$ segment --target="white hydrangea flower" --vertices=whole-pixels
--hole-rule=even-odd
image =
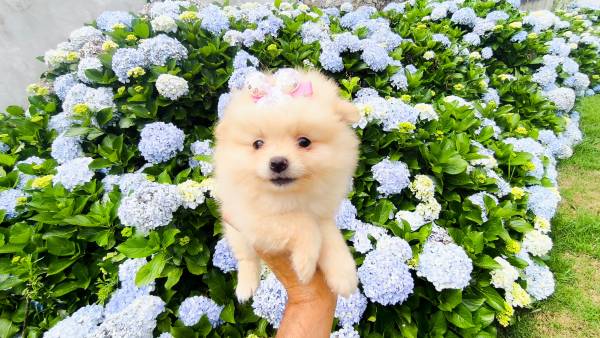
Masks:
[[[161,32],[172,33],[176,32],[178,27],[175,20],[171,17],[166,15],[160,15],[152,20],[151,23],[153,30],[157,32]]]
[[[535,256],[543,256],[547,254],[552,248],[553,244],[551,238],[547,235],[537,230],[533,230],[526,233],[523,239],[522,248],[528,252]]]
[[[451,243],[446,244],[434,241],[427,241],[419,258],[419,263],[417,267],[417,275],[426,279],[434,285],[435,289],[439,292],[445,289],[463,289],[468,285],[471,278],[471,273],[473,269],[473,265],[471,260],[467,255],[463,248],[455,244]]]
[[[497,288],[501,288],[509,291],[512,287],[514,282],[518,279],[519,275],[519,270],[513,266],[505,259],[501,257],[495,257],[494,260],[501,265],[501,267],[493,270],[490,272],[492,285]]]
[[[423,202],[418,204],[415,209],[415,212],[428,222],[431,221],[437,220],[441,211],[441,205],[434,197]]]
[[[409,188],[416,198],[422,201],[427,201],[434,198],[435,188],[435,184],[429,176],[425,175],[416,175],[413,181],[409,186]]]
[[[419,119],[422,120],[429,121],[436,120],[438,119],[438,115],[431,104],[417,103],[414,107],[419,113]]]
[[[191,180],[186,180],[186,181],[177,185],[177,189],[181,198],[183,206],[189,209],[193,209],[197,208],[200,204],[204,203],[205,197],[205,192],[207,191],[207,187],[195,181]]]
[[[94,333],[97,327],[104,319],[104,310],[102,305],[91,305],[85,306],[79,309],[70,316],[62,320],[53,326],[51,329],[44,333],[44,338],[87,338]]]
[[[156,87],[159,93],[163,96],[168,98],[172,100],[176,100],[181,97],[188,94],[189,90],[188,82],[184,79],[180,77],[168,74],[161,74],[158,78],[156,82]]]
[[[408,222],[410,226],[412,231],[416,231],[428,222],[418,213],[413,211],[400,210],[396,213],[395,218],[399,223],[403,221]]]
[[[67,190],[71,190],[77,186],[84,184],[90,181],[94,175],[93,171],[89,169],[89,164],[94,160],[89,157],[80,157],[68,161],[56,168],[57,172],[53,179],[53,184],[62,184]]]
[[[156,317],[165,310],[165,302],[157,296],[145,295],[140,297],[133,302],[122,311],[118,313],[108,315],[104,321],[92,335],[87,337],[92,338],[123,337],[132,338],[144,338],[153,337],[153,332],[157,324]]]

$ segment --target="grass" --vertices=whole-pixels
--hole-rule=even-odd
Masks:
[[[540,303],[531,311],[518,312],[514,325],[501,332],[501,336],[507,338],[570,337],[600,337],[600,94],[582,99],[577,109],[581,114],[581,125],[584,135],[584,141],[575,150],[575,155],[559,164],[559,187],[563,198],[557,216],[553,221],[553,230],[552,234],[555,243],[549,264],[556,277],[556,292],[550,299]]]

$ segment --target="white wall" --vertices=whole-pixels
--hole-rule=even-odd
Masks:
[[[12,104],[24,104],[26,98],[25,87],[29,84],[37,81],[41,73],[45,70],[45,66],[35,58],[65,40],[71,31],[94,19],[105,10],[115,10],[138,11],[145,5],[145,0],[0,0],[0,111],[4,111],[5,107]]]

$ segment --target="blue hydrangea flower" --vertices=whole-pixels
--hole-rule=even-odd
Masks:
[[[71,190],[77,186],[88,182],[94,177],[94,172],[88,168],[93,159],[89,157],[79,157],[66,162],[56,168],[57,172],[53,179],[53,184],[62,184],[67,190]]]
[[[564,80],[563,84],[567,87],[570,87],[577,91],[581,91],[586,89],[590,86],[590,81],[587,75],[579,72],[577,72],[568,78]]]
[[[5,153],[11,150],[10,146],[3,142],[0,142],[0,153]]]
[[[355,35],[349,32],[340,33],[333,36],[332,47],[339,52],[356,52],[362,49],[362,44],[360,39]]]
[[[175,157],[178,151],[182,151],[184,142],[185,135],[184,132],[171,123],[157,122],[146,124],[140,133],[141,137],[138,147],[143,157],[150,163],[155,164],[165,162]]]
[[[467,255],[462,247],[452,243],[444,243],[428,240],[424,246],[423,250],[419,257],[419,263],[417,269],[417,275],[426,279],[434,285],[435,289],[439,292],[445,289],[463,289],[468,285],[471,278],[471,273],[473,269],[473,265],[471,260]]]
[[[349,12],[343,15],[340,19],[340,23],[343,27],[348,28],[353,28],[360,23],[368,19],[377,11],[375,7],[369,6],[362,6],[353,11],[354,12]]]
[[[528,202],[528,210],[532,211],[537,216],[543,217],[548,220],[551,220],[554,216],[556,212],[559,201],[560,202],[561,198],[558,192],[555,188],[549,188],[539,185],[527,187],[526,189],[529,195]]]
[[[60,164],[62,164],[73,159],[83,156],[83,150],[81,146],[81,137],[72,137],[61,134],[53,142],[51,148],[51,156]]]
[[[366,223],[361,222],[357,220],[354,222],[353,229],[355,231],[353,236],[350,240],[353,244],[353,246],[357,252],[362,253],[366,253],[373,249],[373,245],[370,238],[372,237],[376,240],[378,240],[386,234],[386,229]]]
[[[5,216],[8,220],[15,217],[19,214],[16,210],[18,203],[18,199],[21,198],[26,197],[26,195],[23,191],[16,189],[9,189],[0,192],[0,210],[4,210],[6,214]]]
[[[164,34],[160,34],[152,38],[143,40],[138,47],[139,52],[144,55],[147,61],[147,64],[164,66],[170,58],[179,61],[187,58],[188,53],[186,47],[176,39]],[[113,66],[114,64],[114,58],[113,60]]]
[[[78,338],[91,337],[96,330],[98,325],[101,324],[104,319],[104,308],[100,305],[95,304],[89,305],[80,308],[70,316],[57,323],[49,330],[44,333],[43,338],[62,338],[69,337]]]
[[[406,261],[413,256],[411,248],[407,241],[399,237],[386,235],[382,235],[377,241],[376,249],[381,251],[385,251],[391,254],[399,257],[402,261]]]
[[[513,6],[513,7],[518,9],[521,5],[521,0],[506,0],[506,2]]]
[[[475,12],[472,8],[468,7],[464,7],[454,12],[451,18],[452,22],[459,25],[472,26],[476,23],[477,16]]]
[[[187,326],[192,326],[199,322],[202,316],[206,315],[213,328],[221,324],[220,315],[224,307],[224,306],[216,304],[212,299],[202,296],[193,296],[185,299],[181,304],[178,311],[179,319]]]
[[[147,64],[147,60],[146,56],[141,50],[130,48],[119,48],[114,54],[112,60],[112,68],[121,83],[129,83],[129,77],[128,72],[132,69],[136,67],[145,67]]]
[[[533,75],[532,77],[532,81],[538,83],[541,87],[546,87],[550,86],[554,84],[557,77],[558,76],[554,68],[548,67],[542,67],[536,71]]]
[[[520,43],[526,40],[527,36],[527,32],[522,30],[516,33],[512,36],[510,41],[514,43]]]
[[[323,13],[331,17],[339,17],[340,15],[340,11],[338,8],[334,7],[323,8]]]
[[[574,60],[572,58],[566,57],[561,60],[562,64],[562,70],[568,74],[572,75],[573,74],[577,73],[579,70],[579,64]],[[544,58],[545,61],[545,59],[546,55]],[[547,55],[547,56],[551,56],[549,55]]]
[[[251,73],[256,71],[256,68],[252,67],[246,67],[242,68],[234,69],[234,71],[229,79],[228,84],[229,89],[231,90],[236,89],[240,89],[244,86],[246,78],[247,75]]]
[[[474,33],[468,33],[463,36],[463,41],[466,45],[473,46],[478,46],[481,42],[479,35],[478,35]]]
[[[566,57],[570,52],[571,50],[564,38],[560,38],[556,37],[551,40],[551,41],[547,43],[549,48],[549,53],[557,55]]]
[[[201,21],[201,27],[206,30],[216,35],[229,28],[229,21],[228,17],[224,14],[220,7],[210,4],[201,9],[198,14]]]
[[[70,33],[68,45],[63,46],[66,48],[58,48],[61,49],[78,51],[86,44],[90,42],[104,41],[104,34],[99,30],[93,27],[89,26],[83,26]]]
[[[193,155],[194,156],[202,155],[207,156],[212,156],[213,152],[211,145],[211,140],[204,140],[200,141],[196,141],[191,144],[190,148]],[[203,175],[207,176],[211,174],[213,170],[213,166],[211,162],[201,160],[197,160],[192,157],[189,161],[189,164],[191,168],[199,167]]]
[[[497,104],[495,105],[499,105],[500,101],[500,97],[496,89],[490,87],[483,96],[482,99],[485,103],[489,103],[493,101]]]
[[[328,26],[325,26],[322,22],[318,22],[306,21],[302,26],[300,32],[304,44],[310,44],[314,42],[320,41],[324,42],[329,40]]]
[[[323,69],[334,73],[341,72],[344,68],[343,60],[339,53],[335,50],[331,48],[323,49],[320,55],[319,60]]]
[[[437,33],[432,35],[432,40],[438,42],[443,46],[446,48],[448,48],[451,46],[451,42],[449,38],[446,35]]]
[[[81,59],[78,65],[78,69],[77,73],[79,80],[85,83],[91,83],[91,81],[86,75],[85,71],[91,69],[100,71],[103,67],[101,61],[96,57],[87,57]]]
[[[489,47],[484,47],[481,51],[481,55],[483,59],[490,59],[493,55],[493,50]]]
[[[167,0],[163,2],[153,2],[150,9],[149,13],[151,18],[155,18],[159,16],[164,15],[168,16],[174,19],[179,19],[179,15],[182,7],[184,8],[189,6],[191,4],[187,1],[175,1]]]
[[[502,20],[506,20],[510,17],[509,16],[506,12],[499,10],[495,10],[497,11],[493,11],[487,14],[486,19],[486,20],[496,22]]]
[[[284,25],[283,20],[275,16],[271,15],[266,18],[258,23],[257,30],[261,31],[266,35],[270,35],[276,38],[280,30]]]
[[[217,242],[214,252],[212,260],[213,265],[215,266],[225,273],[237,270],[237,261],[226,239],[224,238]]]
[[[386,158],[372,167],[371,170],[373,177],[373,179],[379,183],[377,190],[381,195],[386,196],[393,194],[398,194],[410,184],[410,173],[406,164],[400,161],[392,161]]]
[[[367,39],[362,41],[363,45],[362,46],[363,51],[361,55],[361,59],[368,65],[370,69],[377,72],[382,71],[386,69],[390,62],[390,58],[386,50],[373,40]]]
[[[70,89],[78,83],[77,78],[75,73],[70,73],[59,76],[55,79],[53,85],[54,92],[62,102],[65,98]]]
[[[120,287],[112,295],[105,307],[105,311],[106,315],[119,313],[141,296],[148,295],[154,290],[155,285],[154,281],[138,288],[135,283],[135,279],[139,269],[147,263],[146,258],[140,258],[136,259],[128,259],[119,265],[119,277]]]
[[[387,132],[398,129],[400,123],[404,122],[408,122],[414,125],[419,117],[419,113],[414,107],[409,105],[405,103],[401,100],[396,98],[391,98],[388,102],[389,104],[387,113],[382,115],[378,117],[382,125],[382,129]]]
[[[355,206],[354,206],[349,199],[344,199],[340,205],[337,212],[336,217],[336,224],[339,229],[354,230],[357,214],[357,210]]]
[[[138,298],[125,308],[121,312],[107,315],[104,321],[90,337],[96,338],[107,337],[145,338],[153,336],[153,332],[157,324],[156,317],[165,310],[165,302],[156,296],[145,295]]]
[[[547,298],[554,293],[555,287],[555,281],[552,273],[547,266],[531,261],[527,267],[523,270],[527,284],[527,291],[531,296],[537,300],[542,300]]]
[[[93,113],[107,108],[114,108],[115,104],[113,101],[113,96],[112,88],[106,87],[92,88],[80,83],[72,87],[67,94],[62,105],[63,110],[67,115],[71,115],[75,113],[74,109],[77,104],[85,104]]]
[[[128,173],[120,176],[119,183],[118,181],[119,188],[123,195],[128,195],[137,189],[146,185],[151,184],[146,175],[142,173]]]
[[[254,56],[250,54],[244,50],[239,50],[235,56],[233,60],[233,65],[234,69],[237,69],[249,67],[257,67],[259,64],[259,60]]]
[[[341,326],[348,326],[358,324],[367,306],[367,298],[359,291],[361,290],[356,290],[353,294],[346,298],[347,297],[338,296],[337,301],[335,312],[335,317],[339,319]]]
[[[153,183],[148,183],[136,189],[129,195],[122,198],[121,203],[118,209],[118,217],[123,225],[128,226],[135,227],[138,232],[142,234],[147,234],[150,230],[167,225],[172,221],[174,212],[181,206],[182,202],[176,186]]]
[[[343,327],[337,331],[331,333],[330,338],[360,338],[360,336],[358,332],[351,326],[346,326],[344,327]]]
[[[261,281],[252,301],[252,307],[255,314],[265,319],[275,328],[279,327],[287,301],[287,293],[285,289],[272,272],[266,278]]]
[[[122,24],[128,27],[131,27],[134,17],[127,12],[121,11],[105,11],[96,19],[96,23],[98,28],[105,31],[113,31],[113,27],[117,24]]]
[[[406,300],[413,291],[414,283],[408,267],[400,257],[386,250],[375,249],[367,254],[363,263],[358,269],[358,276],[363,288],[364,294],[372,301],[384,305],[391,305],[400,304]]]
[[[231,99],[231,94],[229,93],[225,93],[221,95],[220,96],[218,102],[217,108],[218,118],[220,119],[224,116],[224,112]]]
[[[256,42],[262,42],[265,40],[266,34],[264,31],[256,29],[247,29],[242,32],[242,44],[246,47],[251,47]]]
[[[390,2],[392,3],[388,3],[383,9],[383,11],[394,11],[400,14],[404,13],[405,9],[407,3],[405,2],[400,3],[396,2]]]
[[[407,90],[408,88],[408,80],[405,74],[403,69],[400,69],[390,77],[390,83],[395,89],[400,90]]]

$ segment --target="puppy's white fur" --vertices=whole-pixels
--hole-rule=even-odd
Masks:
[[[350,103],[340,98],[337,84],[317,72],[299,71],[303,81],[312,81],[313,96],[291,98],[272,104],[260,105],[253,102],[247,89],[235,91],[223,117],[216,128],[215,167],[215,191],[223,212],[235,227],[225,224],[225,235],[238,261],[238,283],[236,291],[239,300],[246,300],[253,295],[259,284],[260,261],[255,250],[271,253],[289,251],[293,267],[302,283],[310,281],[318,263],[332,292],[346,296],[354,292],[358,284],[355,262],[340,232],[335,226],[335,214],[342,200],[348,192],[348,186],[357,164],[359,140],[349,125],[359,118],[358,110]],[[270,159],[276,156],[285,156],[290,164],[284,176],[295,178],[294,182],[281,186],[270,181],[274,174],[269,167]],[[308,148],[299,147],[298,142],[299,137],[306,137],[312,142]],[[253,148],[253,143],[260,138],[265,144],[259,149]]]

